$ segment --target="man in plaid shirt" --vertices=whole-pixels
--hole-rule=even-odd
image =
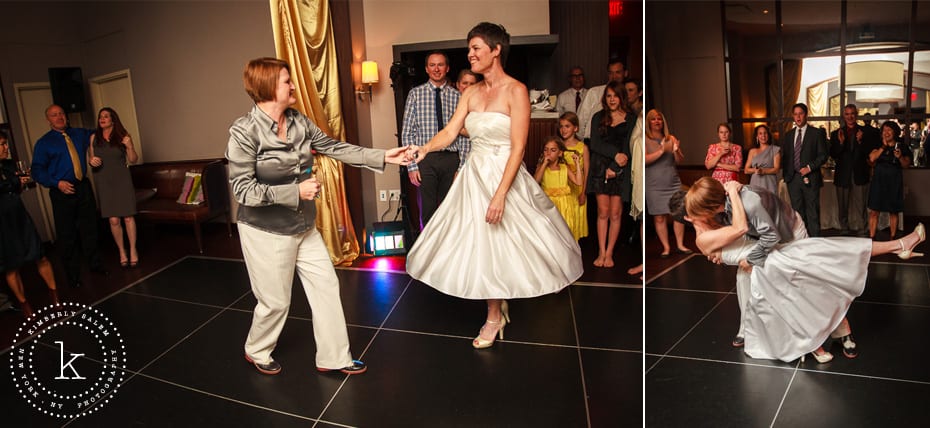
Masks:
[[[436,51],[429,54],[426,61],[426,69],[429,79],[426,83],[415,87],[409,92],[407,97],[402,128],[401,139],[403,146],[416,145],[423,146],[449,122],[461,96],[452,83],[448,82],[447,75],[449,71],[448,58],[444,53]],[[421,162],[412,163],[407,166],[409,178],[412,184],[419,187],[421,229],[429,221],[450,188],[457,170],[463,164],[469,148],[467,139],[460,136],[456,141],[441,151],[432,154]]]

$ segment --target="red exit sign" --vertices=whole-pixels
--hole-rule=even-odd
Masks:
[[[619,17],[622,13],[622,0],[609,0],[609,17]]]

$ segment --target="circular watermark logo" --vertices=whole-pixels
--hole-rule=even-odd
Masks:
[[[33,407],[50,416],[70,419],[88,414],[99,409],[113,397],[126,375],[126,354],[123,340],[113,323],[96,309],[79,303],[64,302],[42,308],[24,322],[13,340],[14,346],[10,354],[10,365],[12,377],[16,388],[24,399]],[[31,339],[19,345],[15,344],[26,338]]]

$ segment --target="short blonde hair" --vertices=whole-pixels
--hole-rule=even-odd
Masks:
[[[290,71],[289,64],[285,61],[279,59],[266,57],[251,60],[246,66],[244,71],[243,78],[245,89],[254,102],[274,101],[279,75],[282,68]]]

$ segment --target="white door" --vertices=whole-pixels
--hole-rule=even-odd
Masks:
[[[138,125],[132,88],[131,76],[130,71],[126,69],[88,79],[92,101],[94,108],[94,119],[101,108],[109,107],[116,111],[122,123],[132,138],[135,150],[139,157],[138,163],[142,163],[144,159],[142,147],[142,140]]]
[[[20,157],[31,164],[35,142],[50,129],[45,113],[46,108],[53,103],[49,82],[37,82],[35,83],[17,83],[13,85],[21,124],[27,147],[26,153],[22,153]],[[39,184],[36,188],[39,193],[38,203],[41,215],[37,217],[36,213],[30,212],[32,218],[36,220],[38,230],[43,241],[54,240],[55,233],[53,215],[47,189]],[[30,197],[24,194],[24,200]],[[31,205],[27,202],[27,209]]]

